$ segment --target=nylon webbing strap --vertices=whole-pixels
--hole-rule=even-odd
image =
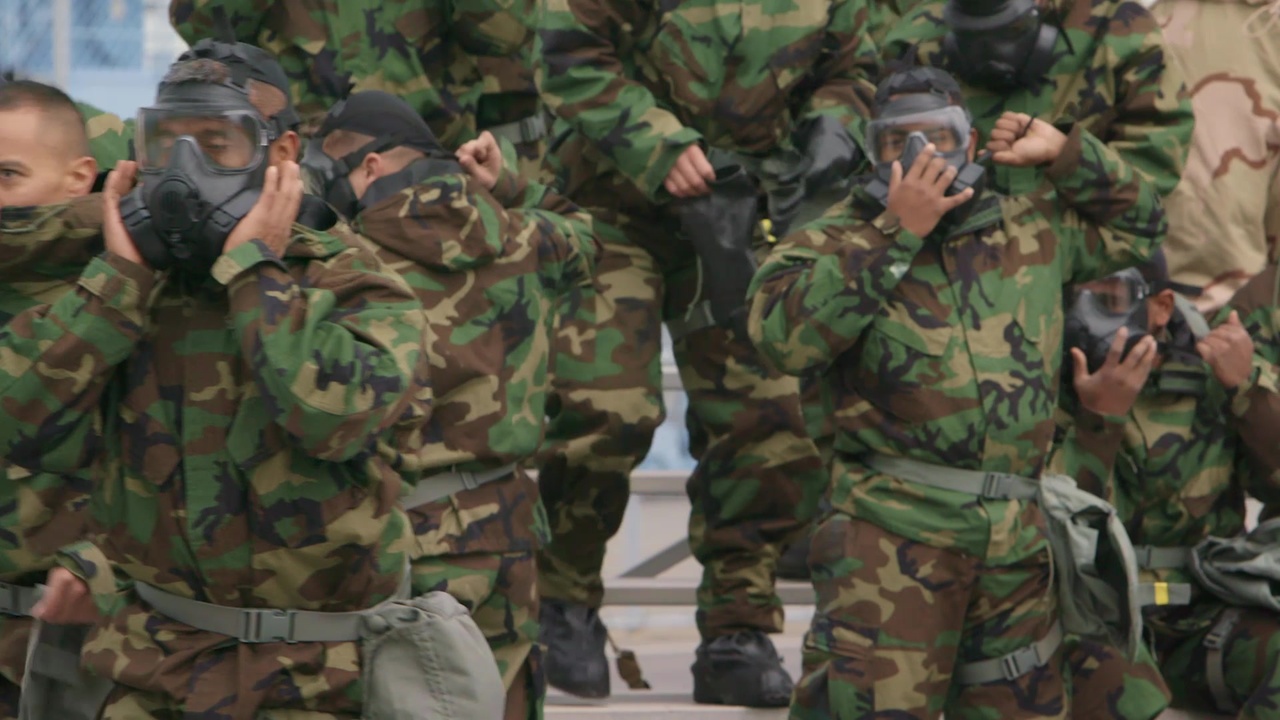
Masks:
[[[362,619],[368,611],[338,612],[324,612],[282,609],[262,609],[238,608],[207,603],[175,595],[141,582],[135,582],[135,589],[140,598],[160,614],[170,619],[197,629],[229,636],[242,643],[295,642],[336,642],[359,640]],[[407,569],[395,597],[402,600],[410,596],[409,574]]]
[[[520,144],[539,140],[547,136],[548,132],[546,119],[541,115],[525,117],[520,120],[489,127],[483,129],[489,132],[497,138],[504,138],[513,144]]]
[[[710,301],[703,301],[690,308],[684,317],[669,319],[666,323],[673,343],[699,330],[715,326],[716,323],[712,314]]]
[[[936,488],[966,493],[984,498],[1008,500],[1013,499],[1028,500],[1036,497],[1039,487],[1038,481],[1013,474],[956,469],[903,458],[877,454],[873,454],[863,459],[867,466],[881,473],[912,482]]]
[[[1190,562],[1190,548],[1182,547],[1163,547],[1146,545],[1134,546],[1135,557],[1140,569],[1179,569],[1187,567]]]
[[[510,463],[501,467],[486,471],[476,472],[459,471],[440,473],[422,478],[408,495],[403,499],[403,506],[410,509],[422,506],[464,490],[473,489],[488,483],[508,477],[516,470],[516,463]]]
[[[1137,588],[1137,601],[1140,606],[1168,606],[1187,605],[1191,603],[1192,595],[1192,586],[1187,583],[1176,583],[1157,582],[1153,583],[1140,583]]]
[[[1046,636],[1037,642],[998,658],[958,664],[953,674],[953,679],[958,683],[964,685],[982,684],[998,681],[1010,682],[1048,663],[1063,640],[1061,628],[1056,623]]]
[[[1206,649],[1206,679],[1219,712],[1233,715],[1237,708],[1232,692],[1227,684],[1225,676],[1225,649],[1231,633],[1239,620],[1241,612],[1238,608],[1227,608],[1206,637],[1203,643]]]
[[[44,589],[44,585],[26,586],[0,582],[0,614],[19,616],[30,616],[31,611],[42,595]]]

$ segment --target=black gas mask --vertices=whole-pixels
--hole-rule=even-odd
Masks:
[[[306,192],[321,198],[340,215],[349,220],[358,214],[360,207],[359,199],[350,181],[350,175],[369,153],[379,153],[401,145],[403,141],[395,137],[377,138],[340,158],[331,158],[323,149],[324,136],[317,136],[308,141],[300,166]]]
[[[928,93],[912,93],[889,101],[867,127],[867,146],[873,154],[874,176],[866,189],[882,205],[887,205],[890,178],[894,161],[900,162],[904,174],[910,169],[925,146],[931,143],[935,145],[935,154],[957,169],[957,175],[945,194],[951,196],[970,188],[974,189],[973,198],[951,211],[944,218],[945,224],[961,223],[972,210],[985,184],[985,169],[968,159],[971,135],[971,120],[966,108],[950,103],[945,96]]]
[[[1128,328],[1128,337],[1122,352],[1122,359],[1140,340],[1149,335],[1148,302],[1153,292],[1137,268],[1130,268],[1075,289],[1069,298],[1064,331],[1064,349],[1080,348],[1087,359],[1090,372],[1096,372],[1104,363],[1118,331],[1122,328]]]
[[[1008,90],[1020,87],[1032,87],[1043,79],[1053,62],[1053,54],[1059,34],[1058,28],[1044,22],[1035,0],[947,0],[942,17],[950,30],[944,41],[944,49],[951,67],[957,75],[973,85],[994,90]]]
[[[296,122],[296,115],[287,106],[267,121],[249,99],[249,90],[260,65],[275,62],[259,57],[264,51],[243,44],[203,40],[186,53],[179,60],[214,60],[226,67],[228,78],[224,83],[200,78],[172,80],[161,85],[155,105],[139,110],[133,144],[139,165],[140,184],[119,203],[123,220],[140,254],[152,268],[206,274],[221,254],[228,235],[256,204],[264,184],[270,145]]]

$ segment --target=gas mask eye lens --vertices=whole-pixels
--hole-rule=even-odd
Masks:
[[[145,169],[160,169],[168,166],[172,149],[179,137],[189,137],[200,151],[202,161],[212,170],[226,172],[237,172],[256,167],[265,152],[266,130],[256,116],[245,112],[214,112],[144,109],[139,113],[137,146],[139,161]]]

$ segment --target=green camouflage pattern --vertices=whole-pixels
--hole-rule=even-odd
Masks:
[[[1071,716],[1078,719],[1109,718],[1117,720],[1156,720],[1169,705],[1172,695],[1152,651],[1144,644],[1139,644],[1136,658],[1132,661],[1114,646],[1068,636],[1063,661],[1068,673],[1071,698]]]
[[[1062,352],[1062,293],[1055,289],[1143,261],[1153,253],[1166,227],[1159,205],[1141,208],[1144,183],[1127,169],[1115,177],[1107,163],[1111,150],[1075,126],[1058,158],[1043,172],[1050,183],[1039,193],[1012,198],[985,192],[963,224],[920,238],[904,229],[885,234],[882,209],[860,191],[776,245],[752,282],[750,332],[758,348],[777,368],[796,374],[825,370],[835,432],[830,504],[836,513],[857,519],[857,534],[883,532],[899,539],[899,555],[925,545],[931,557],[988,558],[991,587],[1016,592],[1037,577],[1037,595],[1050,599],[1047,555],[1017,582],[1001,587],[1004,562],[1025,566],[1045,542],[1038,510],[1020,501],[975,500],[971,495],[918,485],[867,469],[858,455],[877,452],[941,466],[1040,477],[1052,437]],[[983,620],[988,605],[957,597],[951,606],[934,594],[929,608],[946,622],[935,645],[919,649],[935,661],[898,663],[904,678],[874,670],[862,680],[853,672],[823,686],[823,668],[899,654],[904,635],[864,636],[861,648],[841,641],[841,624],[861,617],[862,628],[876,625],[860,598],[899,589],[892,567],[877,575],[878,564],[863,558],[822,580],[834,593],[814,617],[809,643],[823,644],[806,669],[793,708],[798,717],[835,717],[826,708],[866,702],[875,709],[931,709],[946,699],[948,642],[993,643],[964,653],[970,660],[1006,652],[1043,635],[1000,628],[948,641],[944,635]],[[1033,717],[1037,709],[979,695],[970,703],[962,695],[946,708],[948,717],[977,713],[991,701],[1003,717]],[[912,673],[923,666],[941,669],[926,687]],[[1067,711],[1060,699],[1040,710],[1051,717]],[[1057,611],[1047,603],[1035,617],[1050,622]],[[918,622],[930,612],[915,612],[902,623]],[[988,580],[972,579],[963,584],[971,591]],[[942,570],[921,565],[923,573]]]
[[[797,122],[821,113],[831,115],[854,127],[867,115],[873,91],[869,81],[876,69],[875,47],[861,33],[868,19],[865,4],[851,0],[748,0],[739,4],[702,0],[677,5],[646,0],[545,0],[538,36],[542,59],[536,75],[545,102],[557,118],[557,142],[567,133],[564,152],[585,166],[577,171],[591,177],[620,173],[647,199],[659,199],[663,182],[685,148],[698,142],[722,149],[762,156],[787,145]]]
[[[91,195],[44,208],[0,208],[0,315],[5,321],[30,308],[52,303],[73,290],[80,272],[101,249],[101,195]],[[0,488],[0,581],[30,586],[44,581],[46,571],[55,565],[54,556],[59,548],[84,537],[90,479],[79,474],[34,473],[7,463],[2,468],[5,481]],[[33,624],[32,619],[0,614],[0,720],[17,719],[19,688],[24,673],[28,638]]]
[[[991,523],[992,544],[977,555],[912,540],[875,523],[836,512],[818,525],[810,553],[811,576],[817,595],[817,610],[803,646],[803,676],[796,686],[789,716],[792,720],[826,720],[877,717],[936,718],[943,710],[947,719],[984,720],[991,718],[1068,718],[1071,712],[1059,648],[1047,663],[1012,681],[953,687],[950,679],[957,663],[1002,656],[1048,634],[1057,619],[1057,595],[1049,591],[1052,567],[1043,518],[1036,505],[1011,502],[972,504],[966,514],[979,524]],[[833,473],[857,472],[836,459]]]
[[[189,44],[214,34],[213,6],[225,8],[238,40],[263,47],[274,54],[290,79],[292,100],[304,122],[300,132],[306,137],[314,133],[329,108],[352,92],[379,88],[403,98],[426,120],[444,147],[453,148],[476,137],[481,130],[542,113],[534,80],[533,30],[537,19],[536,0],[429,0],[422,2],[356,0],[170,0],[170,18],[176,30]],[[518,143],[522,175],[539,177],[546,148],[545,139]]]
[[[883,48],[888,35],[908,12],[917,4],[917,0],[879,0],[867,3],[868,19],[866,26],[867,35],[877,48]]]
[[[1280,488],[1280,443],[1275,443],[1274,428],[1280,427],[1280,398],[1275,391],[1276,376],[1280,374],[1280,275],[1277,271],[1278,256],[1232,297],[1228,307],[1237,311],[1240,319],[1255,343],[1255,363],[1259,366],[1250,386],[1237,393],[1231,410],[1241,419],[1236,425],[1247,459],[1248,474],[1253,478],[1252,493],[1263,493],[1262,487]],[[1265,497],[1260,497],[1269,509],[1278,505],[1273,492],[1267,492]]]
[[[377,88],[402,97],[426,120],[442,144],[451,148],[475,136],[474,109],[466,107],[452,85],[453,55],[440,30],[449,24],[449,11],[443,0],[417,3],[366,0],[170,0],[170,20],[180,36],[189,43],[215,36],[214,6],[225,9],[237,40],[264,48],[274,54],[290,80],[290,98],[303,122],[299,132],[306,138],[315,132],[331,106],[352,92]]]
[[[435,403],[430,420],[414,439],[396,445],[415,449],[399,466],[427,476],[445,470],[481,471],[521,462],[534,454],[542,441],[549,388],[548,363],[555,308],[560,296],[590,282],[595,250],[590,217],[545,187],[504,173],[491,195],[455,166],[459,173],[429,177],[361,210],[352,223],[386,265],[404,277],[419,299],[431,340],[425,351],[432,364],[431,374]],[[520,678],[532,718],[541,717],[542,690],[528,685],[537,674],[538,607],[533,553],[547,538],[547,523],[535,483],[521,470],[512,476],[409,511],[415,535],[412,587],[416,595],[435,590],[464,593],[457,598],[469,607],[487,607],[475,619],[493,647],[509,691]],[[503,593],[486,606],[495,584]],[[477,597],[468,596],[482,586],[492,590]]]
[[[117,116],[85,103],[75,103],[86,121],[86,128],[91,153],[97,162],[99,173],[110,171],[118,162],[131,158],[131,146],[134,129],[134,122],[132,118],[124,120]]]
[[[1047,72],[1047,81],[1036,90],[995,91],[971,86],[958,78],[984,145],[995,122],[1006,111],[1020,112],[1056,125],[1074,123],[1112,149],[1107,166],[1111,174],[1126,172],[1121,166],[1131,166],[1145,182],[1139,210],[1144,213],[1173,191],[1180,179],[1192,138],[1194,117],[1179,65],[1167,56],[1158,24],[1141,4],[1134,0],[1051,0],[1045,3],[1045,21],[1059,25],[1063,31],[1054,50],[1056,59]],[[943,1],[919,2],[886,37],[882,50],[885,58],[908,56],[914,44],[917,63],[949,69],[941,44],[948,30],[942,18]],[[992,188],[1013,196],[1033,192],[1043,181],[1043,169],[997,166],[989,175]]]
[[[542,720],[545,680],[541,665],[541,650],[537,642],[539,631],[538,613],[537,570],[535,558],[531,552],[477,553],[420,558],[414,565],[414,586],[447,592],[467,608],[489,643],[508,692],[508,709],[521,707],[511,696],[524,698],[525,713],[518,716],[533,720]]]
[[[1219,308],[1265,263],[1267,248],[1262,238],[1275,235],[1275,217],[1280,206],[1280,183],[1275,182],[1280,166],[1280,57],[1280,25],[1275,25],[1271,0],[1160,0],[1150,10],[1162,27],[1166,50],[1185,76],[1197,124],[1182,181],[1166,202],[1171,228],[1164,248],[1171,275],[1176,281],[1204,289],[1195,302],[1205,312]]]
[[[539,473],[539,486],[551,517],[553,542],[539,557],[543,596],[598,606],[604,591],[600,575],[605,543],[619,527],[628,497],[630,471],[642,460],[663,417],[660,364],[661,322],[682,317],[698,296],[699,269],[691,247],[673,240],[673,221],[660,204],[663,180],[684,148],[701,141],[713,149],[761,155],[791,149],[790,134],[800,120],[828,113],[855,127],[869,105],[877,54],[859,31],[866,20],[863,4],[843,0],[656,3],[615,0],[545,0],[538,36],[542,61],[536,77],[544,100],[557,117],[553,163],[566,194],[593,214],[604,252],[598,265],[598,294],[565,311],[557,342],[557,400]],[[746,339],[713,327],[680,339],[673,349],[690,405],[686,418],[698,467],[688,481],[691,547],[704,569],[699,593],[698,626],[704,638],[746,630],[778,631],[784,617],[772,584],[778,549],[801,533],[824,481],[818,454],[806,432],[797,382],[772,370]]]
[[[1274,613],[1254,608],[1245,608],[1238,623],[1225,640],[1223,663],[1226,685],[1239,709],[1234,716],[1237,720],[1268,720],[1275,717],[1280,703],[1280,667],[1276,666],[1280,653],[1280,623]],[[1157,648],[1161,658],[1161,668],[1166,677],[1177,680],[1171,684],[1175,707],[1218,715],[1206,675],[1207,669],[1205,639],[1211,630],[1207,628],[1187,635],[1157,636]]]
[[[398,502],[405,483],[374,442],[404,416],[424,415],[428,372],[420,307],[407,286],[343,229],[324,234],[298,225],[283,258],[256,239],[222,255],[207,278],[163,276],[108,253],[89,262],[72,294],[14,317],[0,337],[0,396],[11,419],[0,439],[9,462],[47,472],[102,462],[89,504],[95,537],[61,550],[59,562],[87,581],[105,620],[91,631],[83,655],[85,667],[122,685],[124,695],[158,699],[193,717],[250,718],[260,709],[355,713],[360,711],[358,647],[355,642],[241,645],[166,619],[139,601],[130,589],[137,580],[182,597],[235,607],[352,611],[370,607],[394,595],[405,577],[412,540],[408,519]]]
[[[1082,485],[1103,496],[1116,507],[1135,545],[1190,547],[1209,536],[1232,537],[1245,530],[1246,494],[1270,504],[1280,498],[1280,456],[1275,448],[1274,429],[1280,421],[1280,396],[1275,365],[1257,356],[1251,380],[1234,391],[1227,391],[1198,356],[1167,356],[1153,372],[1127,417],[1102,416],[1067,401],[1057,415],[1058,435],[1049,468],[1081,479]],[[1146,614],[1164,674],[1180,680],[1173,685],[1175,706],[1213,711],[1212,694],[1205,678],[1203,641],[1226,606],[1221,601],[1199,589],[1189,568],[1141,570],[1141,582],[1192,583],[1194,595],[1190,606],[1154,608]],[[1231,636],[1225,667],[1238,700],[1255,708],[1239,717],[1270,717],[1264,709],[1280,703],[1280,676],[1276,675],[1276,655],[1269,645],[1280,642],[1280,621],[1255,617],[1248,629],[1243,627]],[[1110,696],[1132,677],[1118,673],[1087,688],[1089,692]],[[1264,275],[1253,288],[1254,299],[1241,298],[1242,304],[1257,308],[1257,300],[1269,300],[1274,283]]]

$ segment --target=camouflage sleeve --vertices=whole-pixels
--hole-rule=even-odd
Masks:
[[[55,562],[85,582],[97,609],[105,617],[110,617],[123,610],[128,601],[127,591],[133,587],[133,581],[122,573],[115,573],[115,567],[107,558],[101,548],[91,540],[83,540],[58,550]]]
[[[832,5],[821,58],[810,71],[809,79],[816,87],[800,111],[801,119],[821,114],[834,116],[859,139],[863,136],[863,120],[870,117],[870,109],[873,104],[875,89],[872,79],[878,75],[878,54],[874,43],[866,32],[869,21],[869,4],[856,0],[839,0]]]
[[[172,26],[182,39],[190,44],[215,35],[215,19],[213,13],[214,7],[220,7],[225,11],[237,40],[257,45],[256,36],[266,19],[271,0],[170,0],[169,15]]]
[[[547,284],[559,295],[577,287],[590,286],[593,281],[596,260],[602,250],[594,232],[592,216],[569,199],[541,183],[515,174],[505,168],[491,193],[495,200],[509,212],[518,211],[537,226],[543,240],[543,261],[540,265]]]
[[[1116,161],[1114,150],[1085,131],[1078,124],[1071,127],[1065,147],[1045,172],[1055,193],[1037,199],[1048,218],[1058,217],[1058,235],[1066,250],[1067,276],[1072,284],[1090,280],[1142,262],[1152,256],[1167,232],[1167,222],[1163,208],[1151,185],[1142,179],[1129,165]],[[1064,204],[1068,211],[1060,212],[1059,206]]]
[[[114,114],[106,112],[85,103],[76,103],[86,121],[86,130],[90,146],[90,151],[97,162],[99,172],[110,171],[118,162],[130,159],[134,125],[134,119],[123,120]]]
[[[1250,492],[1268,504],[1280,503],[1280,443],[1276,443],[1276,428],[1280,428],[1280,307],[1280,275],[1275,264],[1271,264],[1236,293],[1222,315],[1234,309],[1253,339],[1255,347],[1254,370],[1248,382],[1234,392],[1231,410],[1236,419],[1235,425],[1243,443],[1253,482]]]
[[[1194,119],[1190,97],[1185,86],[1181,69],[1165,51],[1162,33],[1154,19],[1147,15],[1141,24],[1146,32],[1133,32],[1132,28],[1140,23],[1119,14],[1113,21],[1116,25],[1106,35],[1106,51],[1117,58],[1114,74],[1116,103],[1105,143],[1113,152],[1101,157],[1112,174],[1129,174],[1124,166],[1131,165],[1147,187],[1136,210],[1144,214],[1150,213],[1161,200],[1169,195],[1180,181],[1193,135]]]
[[[590,140],[628,179],[653,199],[684,149],[700,140],[700,134],[682,124],[673,113],[661,107],[651,92],[643,85],[630,78],[618,56],[619,37],[631,31],[628,13],[636,13],[636,0],[545,0],[543,22],[537,34],[542,60],[535,77],[547,107]]]
[[[1097,414],[1080,406],[1073,413],[1061,407],[1056,410],[1057,438],[1047,466],[1048,472],[1066,475],[1074,479],[1081,488],[1102,498],[1107,499],[1107,489],[1116,459],[1121,449],[1126,419],[1122,417]]]
[[[51,305],[36,306],[14,316],[0,332],[0,398],[8,421],[0,424],[0,445],[8,462],[33,471],[68,473],[83,469],[91,461],[96,438],[94,417],[113,368],[127,359],[142,336],[155,278],[151,271],[109,253],[91,261],[80,276],[75,290]]]
[[[420,396],[417,381],[427,378],[426,333],[420,305],[403,281],[390,275],[368,249],[350,247],[331,257],[309,261],[305,282],[296,282],[281,259],[261,241],[251,241],[224,254],[213,267],[213,276],[228,288],[230,320],[275,422],[300,442],[302,449],[315,458],[342,462],[373,446],[376,438],[399,420],[413,398]]]
[[[885,215],[868,222],[857,219],[848,200],[828,211],[826,215],[791,234],[774,247],[751,283],[748,293],[750,300],[749,333],[754,344],[779,371],[796,375],[827,364],[856,342],[864,329],[873,321],[890,292],[896,287],[925,241],[903,228],[888,234],[881,230]]]

